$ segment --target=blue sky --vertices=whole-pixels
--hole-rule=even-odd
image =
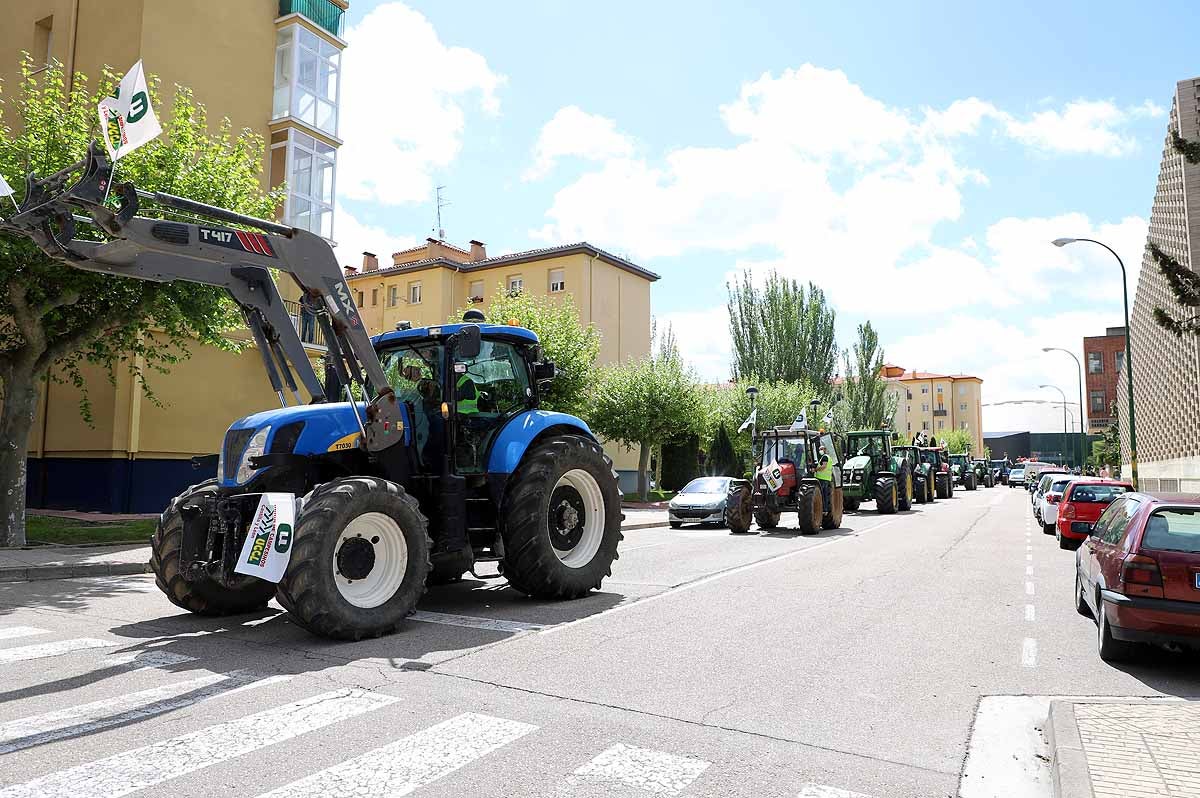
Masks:
[[[363,248],[385,255],[433,233],[433,185],[447,185],[443,225],[450,241],[484,240],[492,254],[581,239],[627,256],[662,275],[651,296],[655,317],[676,327],[686,355],[705,379],[726,375],[725,282],[735,270],[778,271],[825,288],[839,314],[839,344],[850,345],[856,324],[868,319],[879,329],[888,360],[913,369],[976,374],[984,379],[984,403],[1058,395],[1037,385],[1050,382],[1075,393],[1075,367],[1068,357],[1041,354],[1042,345],[1081,350],[1081,338],[1121,322],[1119,274],[1102,249],[1049,247],[1051,237],[1089,235],[1107,240],[1125,257],[1134,289],[1175,81],[1198,74],[1187,47],[1166,47],[1163,32],[1200,29],[1195,3],[1155,3],[1153,14],[1129,3],[1002,3],[616,2],[599,5],[559,2],[354,2],[347,22],[336,237],[343,262],[355,262]],[[1048,406],[985,406],[985,429],[1060,429],[1062,411]]]

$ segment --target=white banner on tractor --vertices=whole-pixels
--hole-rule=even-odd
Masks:
[[[123,77],[114,96],[102,99],[98,105],[100,125],[106,148],[111,158],[115,161],[157,137],[162,130],[151,106],[141,61],[139,60]],[[117,141],[113,142],[110,119],[115,122],[117,129]]]
[[[264,493],[261,497],[234,570],[238,573],[257,577],[269,582],[278,583],[286,570],[290,558],[296,510],[294,495],[289,493]]]
[[[0,175],[0,196],[11,196],[16,192],[11,188],[2,175]]]
[[[782,471],[777,461],[773,461],[762,469],[762,474],[769,490],[773,493],[783,487],[783,480]]]

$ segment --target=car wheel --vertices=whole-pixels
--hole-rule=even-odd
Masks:
[[[1051,523],[1043,523],[1043,530],[1044,534],[1049,535],[1055,534],[1056,525]]]
[[[1072,540],[1064,537],[1056,524],[1054,533],[1060,549],[1065,550],[1073,550]]]
[[[1077,612],[1084,617],[1092,618],[1092,614],[1091,610],[1086,601],[1082,580],[1077,564],[1075,575],[1075,607]]]
[[[1111,663],[1128,660],[1134,651],[1133,645],[1126,641],[1118,640],[1113,636],[1101,598],[1097,594],[1096,607],[1098,652],[1101,660]]]
[[[675,529],[679,529],[683,526],[681,522],[673,521],[669,522],[670,528]]]

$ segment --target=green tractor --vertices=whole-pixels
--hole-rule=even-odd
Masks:
[[[843,494],[845,510],[857,510],[863,501],[875,501],[877,513],[888,514],[911,509],[914,495],[914,483],[912,467],[907,459],[896,454],[891,445],[892,433],[887,430],[863,430],[848,432],[846,439],[846,462],[843,468],[844,481]]]
[[[932,480],[926,480],[927,489],[932,488],[933,498],[942,499],[948,499],[953,497],[953,476],[950,470],[949,457],[945,447],[919,447],[918,451],[922,462],[927,466]]]
[[[949,454],[950,468],[954,483],[960,485],[968,491],[974,491],[977,486],[977,477],[968,453]]]
[[[971,463],[976,476],[976,482],[978,486],[989,488],[994,487],[995,483],[995,479],[993,469],[988,460],[984,459],[973,459]]]
[[[922,459],[919,447],[910,445],[893,446],[893,455],[902,458],[908,463],[913,476],[914,498],[919,503],[933,502],[936,497],[932,475],[933,469],[930,464]]]

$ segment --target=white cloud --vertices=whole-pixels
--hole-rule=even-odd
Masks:
[[[488,115],[500,111],[497,93],[506,78],[491,69],[482,55],[466,48],[445,45],[425,16],[401,3],[395,2],[377,6],[346,32],[348,46],[343,55],[340,137],[346,140],[338,155],[338,195],[392,205],[429,200],[433,185],[431,174],[451,163],[461,149],[467,106],[476,105]]]
[[[382,267],[391,266],[391,253],[415,246],[419,242],[415,236],[395,235],[379,226],[363,224],[348,211],[343,204],[339,204],[335,212],[335,225],[334,230],[337,242],[335,254],[340,265],[362,268],[362,255],[363,251],[375,253]]]
[[[595,160],[628,156],[633,153],[634,145],[632,138],[618,131],[613,120],[586,112],[575,105],[562,107],[543,127],[534,148],[534,164],[523,174],[523,180],[529,181],[538,179],[549,173],[561,158],[574,157]]]
[[[1032,148],[1054,153],[1087,154],[1114,157],[1129,154],[1137,149],[1137,140],[1127,132],[1121,132],[1132,122],[1143,117],[1159,117],[1164,110],[1148,101],[1141,105],[1122,109],[1112,102],[1077,100],[1066,104],[1062,110],[1038,111],[1025,121],[1008,115],[1002,116],[1006,134]]]
[[[701,379],[707,382],[723,382],[729,379],[731,373],[730,366],[732,349],[731,340],[727,332],[729,328],[729,319],[726,307],[722,305],[700,310],[674,312],[655,315],[659,330],[664,330],[670,326],[676,338],[682,357],[694,368]]]

